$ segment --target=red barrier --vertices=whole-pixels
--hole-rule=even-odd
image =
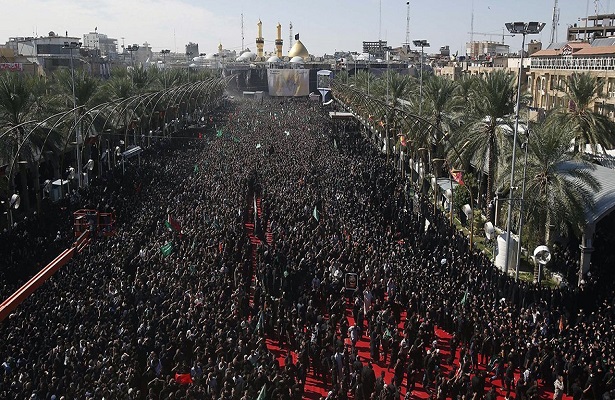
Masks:
[[[64,265],[72,259],[77,249],[81,249],[89,243],[89,230],[80,235],[71,248],[65,250],[57,257],[40,271],[20,288],[0,304],[0,322],[10,315],[23,301]]]

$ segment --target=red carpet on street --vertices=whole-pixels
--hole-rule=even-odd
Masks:
[[[444,362],[449,358],[450,352],[449,341],[452,335],[436,326],[437,346],[440,352],[442,363],[440,364],[442,372],[447,376],[453,367],[459,367],[460,349],[457,350],[452,366]],[[328,392],[332,389],[331,386],[325,386],[321,380],[315,378],[313,369],[309,369],[305,386],[304,398],[316,400],[327,397]],[[255,226],[253,222],[254,213],[251,209],[248,214],[250,222],[245,223],[246,231],[252,245],[253,255],[253,275],[256,269],[256,248],[262,242],[254,233]],[[284,367],[285,359],[288,355],[289,347],[279,348],[277,339],[268,337],[266,341],[268,349],[276,356],[280,366]],[[370,360],[370,346],[369,339],[366,335],[362,335],[361,339],[357,342],[356,347],[362,360]],[[381,375],[381,371],[385,371],[385,383],[391,382],[393,377],[393,370],[381,361],[380,363],[372,363],[376,378]],[[505,399],[506,390],[502,388],[502,380],[498,379],[492,382],[488,379],[492,374],[488,372],[485,389],[485,394],[492,386],[496,386],[497,399]],[[426,399],[436,395],[433,392],[431,396],[424,389],[421,383],[422,378],[417,376],[415,389],[409,398],[416,399]],[[539,384],[539,399],[553,399],[553,393],[544,386]],[[347,303],[346,316],[351,327],[354,323],[351,304]],[[254,208],[259,219],[262,214],[260,197],[256,196]],[[272,244],[273,236],[268,225],[264,236],[268,244]],[[404,375],[401,391],[401,399],[406,397],[406,376]],[[402,312],[399,327],[399,333],[401,334],[407,316]],[[297,354],[291,351],[294,364],[297,360]],[[515,373],[515,383],[519,377],[520,372],[518,369]],[[514,387],[510,394],[511,399],[515,398]],[[485,365],[480,364],[479,370],[485,371]],[[563,399],[571,399],[571,397],[564,396]],[[349,397],[353,398],[350,392]]]

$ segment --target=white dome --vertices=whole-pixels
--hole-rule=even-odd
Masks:
[[[290,61],[288,62],[297,64],[301,63],[305,63],[304,62],[303,58],[299,56],[294,56],[296,57],[292,57]]]
[[[237,61],[250,61],[255,59],[256,58],[256,54],[252,52],[243,52],[237,59]]]
[[[269,63],[280,63],[282,60],[278,57],[274,55],[275,56],[271,56],[267,61]]]
[[[216,57],[217,53],[210,53],[205,56],[206,61],[207,60],[212,60],[216,59]]]

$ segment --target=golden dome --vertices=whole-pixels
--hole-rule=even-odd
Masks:
[[[309,57],[309,52],[300,40],[296,40],[296,41],[292,48],[288,54],[288,57],[291,58],[298,56],[301,57],[305,59],[305,58]]]

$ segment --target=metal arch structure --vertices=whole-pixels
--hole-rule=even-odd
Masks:
[[[143,94],[135,95],[122,99],[118,99],[118,103],[109,111],[109,114],[106,119],[101,130],[104,132],[110,118],[111,120],[112,125],[115,118],[119,121],[119,116],[123,114],[126,109],[135,101],[139,99],[140,97],[148,95],[152,95],[152,93]],[[116,112],[123,104],[129,102],[122,110],[120,113]]]
[[[173,95],[177,92],[181,92],[185,86],[191,86],[195,85],[191,82],[186,82],[177,87],[173,87],[165,90],[161,92],[158,92],[158,97],[156,101],[152,106],[148,123],[151,127],[151,120],[153,115],[158,107],[158,105],[161,101],[166,104],[164,108],[165,112],[165,118],[164,122],[166,125],[166,110],[173,107],[171,104],[174,104],[174,100],[176,96],[172,96],[170,100],[167,96]]]
[[[176,100],[180,94],[183,94],[188,87],[191,87],[196,84],[190,82],[186,82],[178,86],[165,91],[160,97],[154,106],[152,110],[156,109],[160,101],[164,101],[165,107],[164,105],[165,114],[163,122],[164,123],[163,130],[167,123],[167,112],[169,109],[173,109],[177,110],[178,105],[176,104]],[[177,111],[175,112],[177,115]],[[174,120],[176,116],[175,114]],[[150,119],[151,121],[151,114]]]
[[[204,91],[206,97],[203,102],[205,102],[211,99],[212,92],[210,88],[215,87],[223,81],[218,78],[211,78],[207,80],[196,82],[190,82],[183,84],[179,87],[174,88],[164,91],[153,106],[150,116],[150,126],[151,124],[151,119],[160,102],[162,101],[166,102],[165,110],[172,108],[178,107],[184,99],[187,94],[188,109],[189,108],[192,97],[196,94]],[[166,122],[166,115],[165,117],[165,124]]]
[[[158,97],[158,99],[152,108],[153,110],[163,98],[168,94],[174,94],[170,103],[174,103],[175,99],[183,100],[186,95],[189,94],[188,101],[190,101],[196,92],[204,86],[208,89],[213,88],[220,90],[217,86],[226,80],[225,79],[213,78],[207,80],[198,82],[188,82],[176,87],[170,88],[161,93],[160,91],[134,95],[124,99],[102,103],[88,110],[80,116],[76,123],[79,124],[86,118],[95,113],[95,115],[89,122],[86,129],[86,133],[92,128],[95,118],[106,110],[109,110],[109,114],[105,120],[102,130],[104,130],[109,120],[122,114],[137,100],[138,107],[147,100],[146,108],[150,106],[154,98]],[[40,121],[36,120],[26,121],[4,130],[0,135],[0,139],[2,139],[13,131],[28,125],[35,124],[35,126],[27,132],[25,137],[18,145],[17,152],[11,163],[11,167],[9,171],[12,172],[15,161],[18,157],[23,147],[33,132],[38,128],[54,118],[59,117],[57,121],[49,128],[48,133],[43,142],[43,146],[45,145],[50,133],[63,120],[65,116],[78,110],[85,108],[84,104],[65,111],[54,114]],[[117,109],[124,103],[127,103],[120,113],[116,113]],[[205,90],[206,96],[210,97],[213,91]],[[64,143],[63,152],[65,150],[70,138]],[[110,111],[108,107],[115,105]],[[75,129],[75,124],[71,127]]]
[[[182,104],[186,104],[186,114],[190,114],[190,108],[193,96],[196,94],[198,95],[202,89],[203,86],[207,87],[210,82],[208,81],[201,81],[183,93],[180,99],[178,100],[180,105]],[[187,94],[188,96],[184,103],[184,99]],[[196,106],[196,100],[198,97],[195,100],[195,108]]]
[[[19,159],[19,155],[23,146],[28,140],[32,133],[39,127],[44,124],[51,119],[60,115],[62,115],[50,129],[44,143],[45,143],[47,138],[49,134],[58,124],[65,116],[73,112],[74,112],[75,108],[74,108],[67,111],[61,112],[48,117],[45,119],[36,123],[36,125],[29,131],[21,142],[18,146],[17,151],[11,162],[11,165],[9,171],[9,180],[11,179],[13,170],[15,164],[15,160]],[[6,135],[12,130],[24,125],[25,124],[19,124],[9,130],[4,132],[2,136]],[[84,107],[85,106],[80,106],[76,108]],[[31,121],[27,123],[34,122],[35,121]]]
[[[195,107],[199,95],[203,95],[207,96],[203,100],[204,103],[210,100],[213,94],[217,93],[220,96],[222,92],[218,86],[225,82],[224,80],[217,78],[213,78],[208,80],[201,82],[190,90],[189,96],[186,102],[189,109],[193,96],[196,95],[195,100]],[[185,93],[179,101],[183,101],[184,96],[189,93]],[[220,90],[220,94],[216,92]]]
[[[59,116],[55,123],[50,127],[40,148],[44,150],[48,137],[58,124],[68,115],[74,112],[74,108],[70,110],[54,114],[37,123],[33,128],[29,130],[22,141],[18,146],[17,151],[11,162],[8,175],[7,174],[9,195],[13,191],[13,187],[12,183],[13,179],[13,171],[16,160],[18,160],[23,146],[28,140],[32,134],[34,132],[45,123],[54,118]],[[40,213],[40,187],[38,181],[35,188],[37,205],[37,209]],[[12,130],[25,125],[26,124],[20,124],[2,133],[2,137]],[[9,209],[9,229],[12,229],[12,213]],[[40,165],[41,158],[40,155],[37,161],[36,159],[36,166],[37,172]],[[30,121],[27,123],[33,123],[36,121]]]

